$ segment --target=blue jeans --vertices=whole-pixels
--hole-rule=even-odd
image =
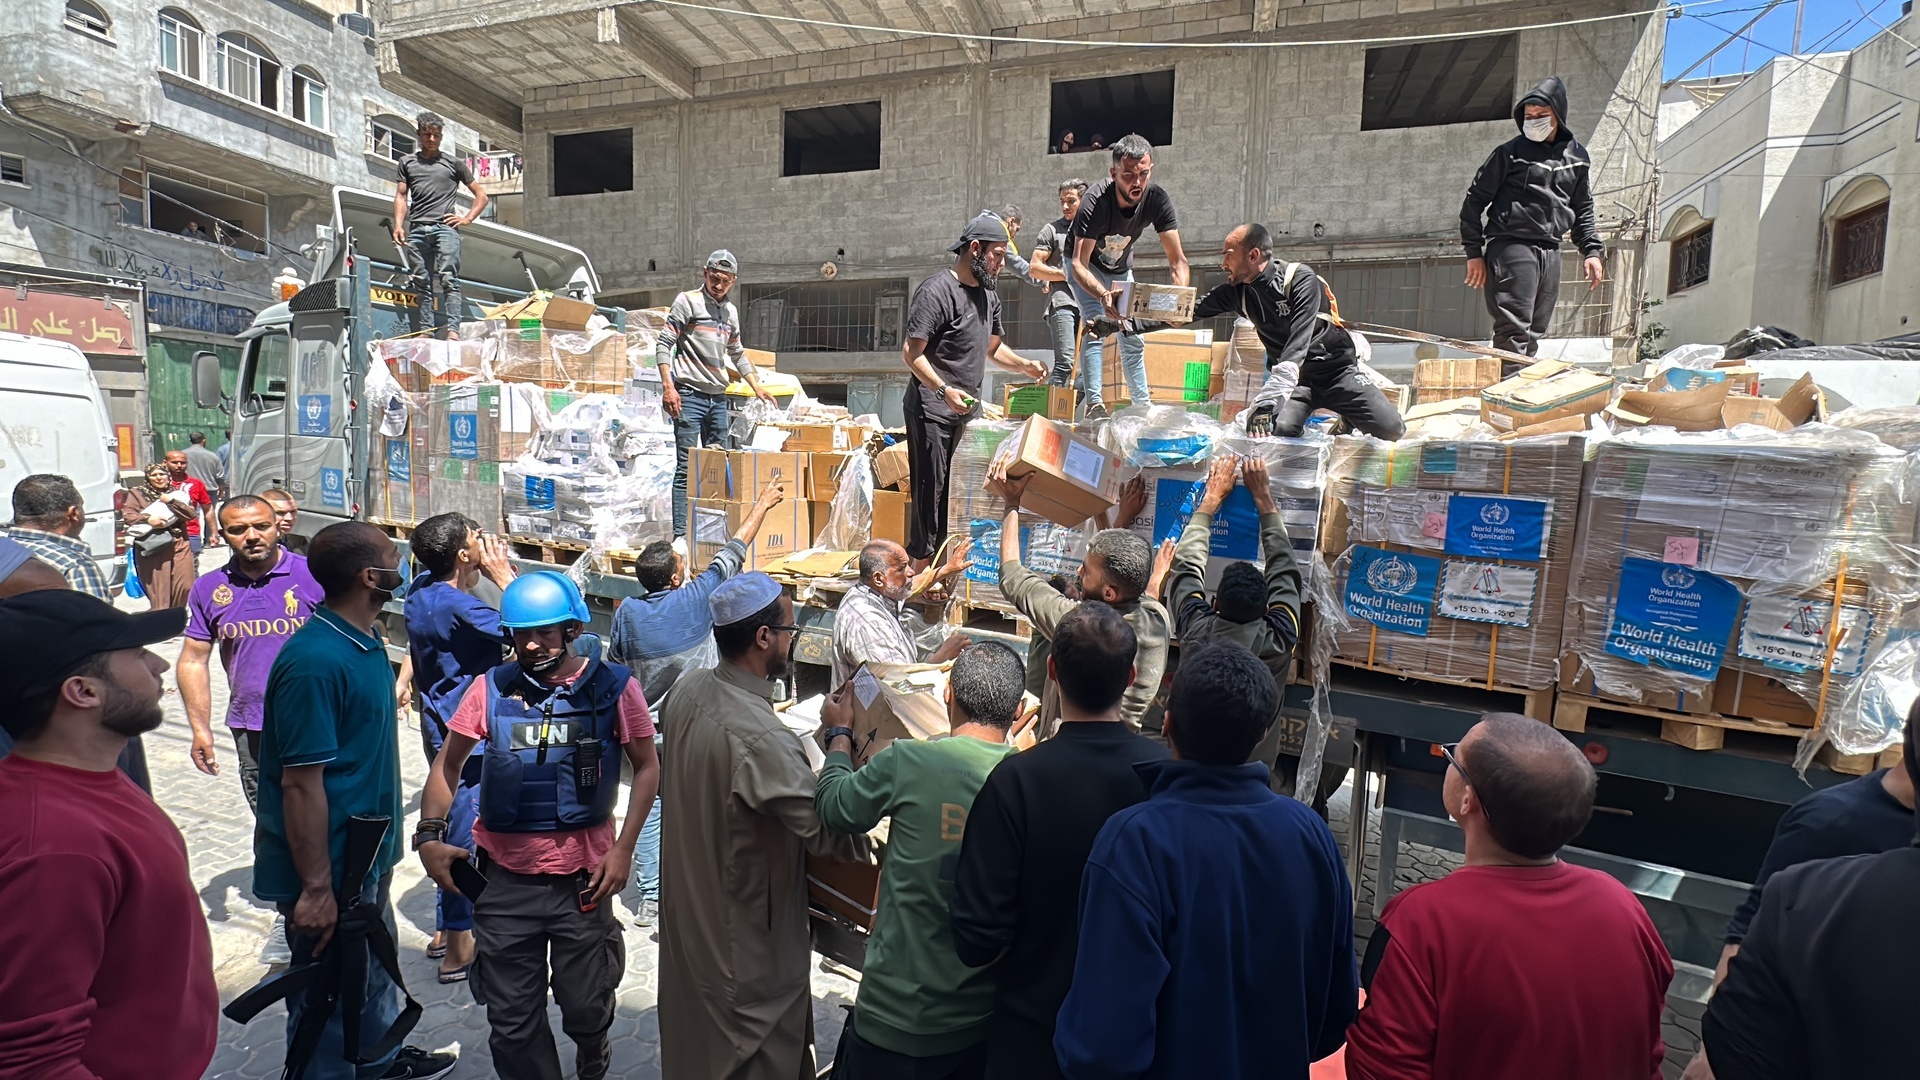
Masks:
[[[398,1050],[377,1062],[356,1066],[346,1062],[342,1011],[337,1009],[328,1020],[314,1054],[304,1073],[305,1080],[376,1080],[390,1068]],[[400,1014],[404,998],[400,987],[394,984],[380,965],[369,957],[366,967],[365,997],[361,1015],[361,1040],[367,1046],[380,1037]],[[367,882],[362,889],[362,901],[379,903],[389,934],[395,933],[395,920],[389,898],[390,872],[376,880]],[[287,1038],[291,1043],[309,1004],[304,996],[287,1000]],[[288,937],[296,967],[311,959],[312,939],[297,934],[289,923]],[[295,904],[285,901],[276,905],[282,915],[291,918]]]
[[[658,901],[660,897],[660,849],[661,827],[660,821],[661,805],[660,798],[656,796],[640,835],[635,858],[635,876],[640,900]]]
[[[412,265],[409,283],[418,300],[417,306],[409,310],[409,329],[416,332],[424,328],[424,321],[429,311],[433,313],[433,328],[437,331],[448,330],[464,316],[464,301],[459,277],[461,241],[457,230],[444,224],[411,224],[406,234]]]
[[[474,848],[473,829],[478,813],[477,793],[478,769],[475,761],[469,760],[467,772],[472,774],[471,779],[465,776],[454,792],[448,815],[447,843],[471,852]],[[462,893],[436,888],[436,931],[471,931],[473,904]],[[434,766],[439,750],[438,729],[433,720],[422,714],[421,725],[424,751],[429,768]]]
[[[1049,384],[1059,386],[1071,385],[1083,394],[1088,392],[1084,363],[1076,371],[1074,367],[1077,338],[1081,325],[1079,308],[1072,304],[1062,304],[1051,309],[1046,316],[1054,351],[1054,361],[1048,380]],[[1100,389],[1096,381],[1091,390],[1092,400],[1100,400]]]
[[[1143,406],[1151,403],[1144,363],[1144,341],[1139,335],[1122,332],[1119,336],[1123,370],[1132,405]],[[1081,352],[1080,371],[1095,396],[1101,392],[1104,343],[1102,339],[1088,332]],[[1073,297],[1079,303],[1083,324],[1105,317],[1105,306],[1103,300],[1086,291],[1077,280],[1072,283]],[[1090,263],[1088,269],[1106,286],[1133,281],[1131,273],[1120,276],[1109,275],[1096,264]]]
[[[690,450],[698,446],[728,447],[730,443],[730,405],[725,395],[681,389],[681,414],[675,426],[677,464],[672,488],[673,506],[673,533],[676,538],[684,537],[688,532],[687,477]]]

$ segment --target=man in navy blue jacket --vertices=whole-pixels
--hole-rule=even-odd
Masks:
[[[1333,834],[1306,804],[1272,793],[1265,764],[1244,764],[1276,714],[1278,691],[1270,670],[1242,645],[1211,641],[1184,657],[1170,689],[1164,731],[1173,759],[1136,766],[1151,788],[1149,800],[1115,813],[1100,832],[1083,875],[1078,949],[1072,985],[1059,1013],[1054,1044],[1061,1070],[1071,1080],[1130,1077],[1307,1077],[1311,1062],[1336,1052],[1357,1009],[1358,980],[1352,945],[1351,893]]]

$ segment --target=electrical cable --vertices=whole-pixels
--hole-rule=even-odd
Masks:
[[[55,226],[98,241],[116,246],[121,246],[119,241],[86,230],[43,214],[6,204],[0,204],[10,210],[39,219]],[[253,293],[240,288],[225,287],[220,290],[221,294],[261,301],[270,304],[279,302],[278,298],[265,294]],[[33,252],[42,257],[48,257],[38,248],[0,239],[0,244],[23,251]],[[80,259],[57,256],[50,256],[74,264],[79,269],[87,269]],[[116,271],[102,276],[126,276]],[[144,276],[141,281],[145,284]]]
[[[887,35],[893,37],[1090,48],[1254,50],[1338,46],[1406,44],[1482,37],[1497,33],[1512,33],[1553,29],[1658,15],[1663,11],[1678,11],[1687,6],[1704,7],[1733,0],[1701,0],[1698,4],[1661,7],[1518,26],[1422,34],[1314,40],[1200,42],[1174,41],[1098,41],[924,30],[808,18],[731,8],[688,0],[638,0],[633,6],[655,5],[818,28]]]

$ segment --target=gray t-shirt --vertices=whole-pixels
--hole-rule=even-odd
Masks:
[[[226,473],[223,461],[216,452],[200,444],[189,444],[185,451],[189,475],[198,480],[205,486],[211,496],[215,496],[225,487]]]
[[[1047,266],[1070,274],[1072,253],[1069,241],[1070,220],[1063,217],[1043,226],[1035,238],[1034,253],[1036,257],[1045,250]],[[1075,304],[1068,281],[1048,282],[1048,294],[1047,308],[1049,313],[1058,308]]]
[[[429,161],[417,152],[406,156],[398,164],[398,180],[407,186],[408,203],[407,222],[409,227],[439,223],[446,214],[456,212],[456,197],[462,184],[471,186],[475,179],[465,163],[442,151]]]

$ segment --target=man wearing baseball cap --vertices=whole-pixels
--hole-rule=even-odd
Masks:
[[[993,284],[1005,264],[1010,235],[1006,221],[984,210],[966,225],[959,239],[948,249],[956,256],[953,265],[924,279],[914,291],[907,318],[903,360],[913,378],[903,402],[908,441],[912,514],[907,550],[915,572],[925,567],[946,535],[947,493],[953,450],[968,420],[977,412],[987,359],[1037,380],[1046,376],[1046,366],[1019,356],[1003,344],[1002,304]]]
[[[672,490],[674,535],[677,540],[687,534],[687,469],[690,450],[697,446],[728,446],[730,414],[726,391],[736,372],[760,401],[773,404],[773,396],[760,385],[755,365],[745,356],[738,310],[728,297],[740,270],[734,254],[724,248],[713,252],[705,262],[703,288],[680,293],[671,305],[666,327],[658,337],[655,357],[659,370],[665,411],[675,422],[677,461]]]
[[[131,1077],[199,1080],[214,1052],[219,1001],[213,977],[208,929],[189,873],[185,842],[173,822],[115,764],[129,739],[160,726],[163,660],[146,647],[180,634],[187,614],[180,607],[130,615],[84,593],[61,589],[30,592],[0,600],[0,649],[17,666],[0,699],[0,723],[16,743],[0,766],[0,874],[0,1011],[0,1038],[7,1075]]]

